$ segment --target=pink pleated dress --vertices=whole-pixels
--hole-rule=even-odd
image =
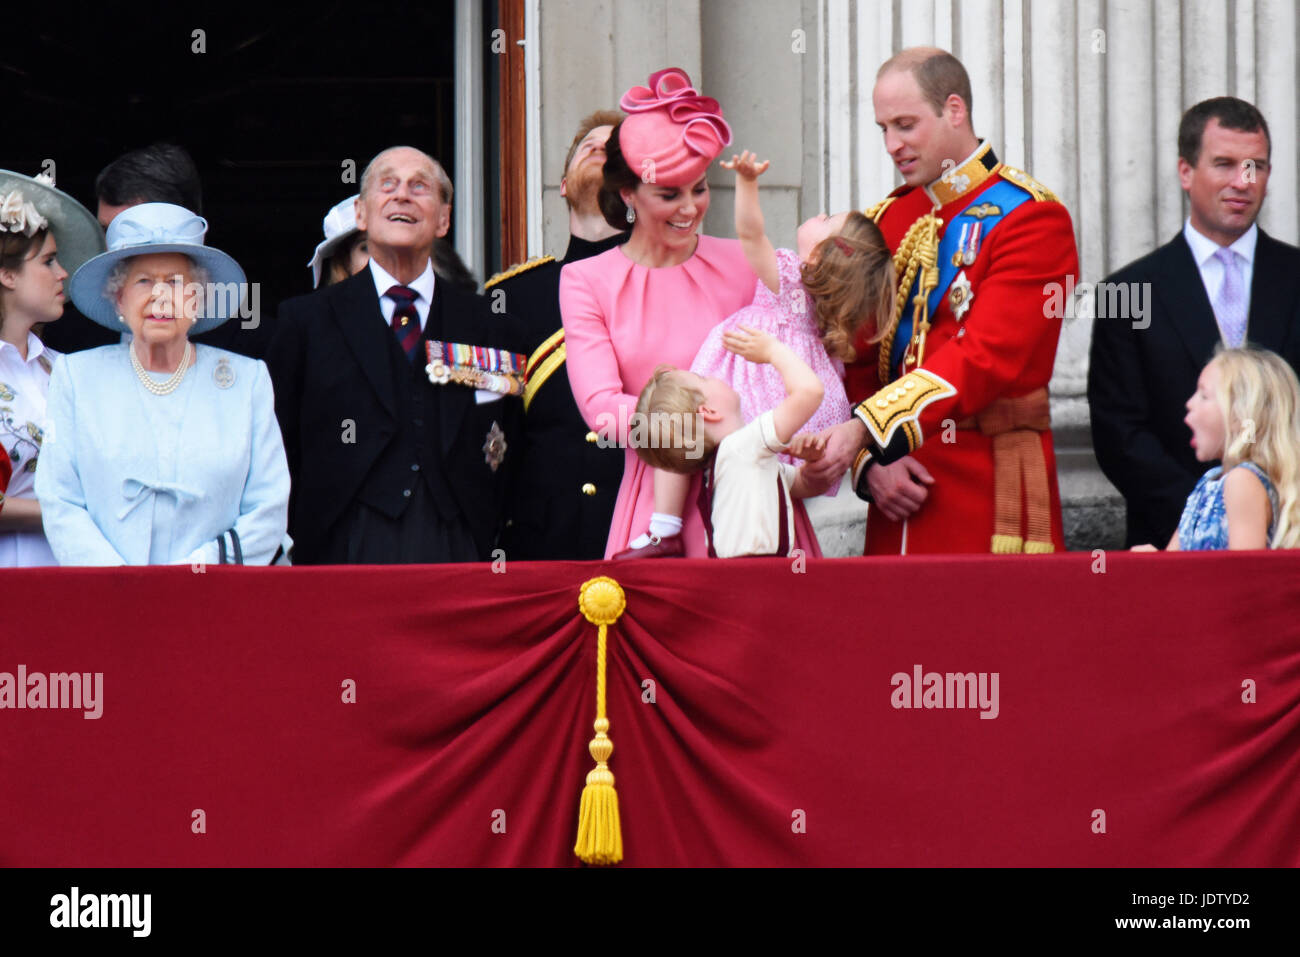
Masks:
[[[560,300],[565,336],[569,380],[578,406],[589,427],[626,445],[629,422],[642,389],[660,363],[688,369],[713,327],[752,302],[756,280],[738,241],[701,235],[694,255],[680,265],[651,269],[632,262],[620,247],[564,266],[561,274]],[[626,548],[632,539],[647,530],[653,507],[653,471],[627,448],[625,469],[607,543],[606,558]],[[683,543],[687,557],[707,556],[704,525],[697,508],[699,477],[694,478],[683,517]],[[796,545],[810,557],[821,557],[815,533],[800,502],[796,502]]]
[[[740,396],[742,417],[749,422],[775,407],[787,396],[782,375],[771,365],[750,362],[724,348],[722,337],[727,330],[745,326],[769,333],[786,345],[808,365],[822,381],[824,393],[823,403],[799,432],[814,433],[844,423],[850,418],[851,411],[843,382],[844,366],[841,360],[830,358],[817,330],[814,301],[801,282],[801,260],[795,251],[780,248],[776,252],[780,290],[774,294],[761,280],[757,281],[752,302],[711,329],[690,368],[700,376],[717,378],[730,384]],[[784,454],[780,459],[796,466],[803,461]],[[839,489],[838,483],[826,494],[834,495]]]

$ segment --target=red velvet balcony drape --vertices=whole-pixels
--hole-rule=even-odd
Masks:
[[[524,564],[401,568],[30,570],[0,572],[9,602],[0,623],[0,674],[102,673],[102,717],[86,720],[81,710],[0,707],[0,865],[570,865],[593,717],[596,629],[578,615],[578,587],[591,576],[610,573],[625,589],[628,609],[609,635],[609,711],[626,865],[1300,865],[1300,554],[1075,556],[819,560],[798,568],[782,560]],[[901,708],[894,675],[997,673],[998,707]]]

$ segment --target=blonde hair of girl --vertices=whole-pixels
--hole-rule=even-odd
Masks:
[[[1265,472],[1274,484],[1278,498],[1278,514],[1274,516],[1275,532],[1270,545],[1274,548],[1300,548],[1300,381],[1288,363],[1270,351],[1249,346],[1242,348],[1220,349],[1212,360],[1220,375],[1216,398],[1225,424],[1225,439],[1222,459],[1224,471],[1246,461],[1252,462]]]

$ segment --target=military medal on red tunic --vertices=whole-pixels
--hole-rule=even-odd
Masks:
[[[959,267],[963,265],[969,266],[974,263],[978,253],[982,228],[982,223],[978,222],[973,223],[963,222],[961,228],[957,251],[953,253],[951,260],[953,266]]]
[[[959,323],[963,320],[970,307],[975,295],[969,279],[963,269],[951,284],[948,298],[955,318]]]

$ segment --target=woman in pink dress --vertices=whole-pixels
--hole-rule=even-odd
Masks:
[[[561,274],[560,295],[571,389],[587,424],[606,441],[616,441],[626,449],[629,425],[641,389],[660,363],[688,368],[713,326],[752,302],[757,279],[738,241],[697,235],[710,202],[706,171],[732,138],[717,101],[697,94],[684,71],[672,68],[653,73],[646,87],[632,87],[619,103],[629,115],[615,127],[608,140],[600,205],[605,218],[620,229],[631,223],[629,241],[600,255],[565,266]],[[659,528],[651,521],[675,517],[654,515],[653,472],[629,449],[606,550],[606,558],[625,550],[647,528],[667,544],[680,542],[687,557],[707,556],[704,526],[697,507],[698,476],[694,479],[678,536],[675,528]],[[817,540],[801,504],[796,504],[796,545],[811,557],[821,556]]]

